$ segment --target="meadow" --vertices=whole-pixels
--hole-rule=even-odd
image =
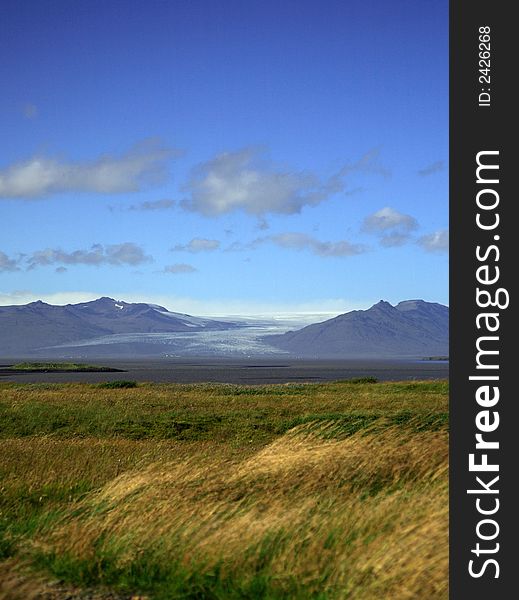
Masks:
[[[251,386],[224,384],[30,384],[0,383],[0,580],[0,599],[36,598],[263,599],[373,600],[384,599],[446,599],[448,595],[448,386],[446,381],[378,383],[363,379],[330,383]]]

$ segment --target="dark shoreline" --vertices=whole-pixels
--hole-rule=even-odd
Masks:
[[[107,367],[101,368],[75,369],[37,369],[39,368],[16,369],[9,366],[0,365],[0,377],[4,377],[13,374],[31,374],[36,373],[41,374],[64,373],[112,373],[119,372],[117,373],[125,372],[125,369],[120,369]]]

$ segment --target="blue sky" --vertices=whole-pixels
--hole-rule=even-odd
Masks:
[[[335,313],[366,307],[382,298],[392,302],[413,298],[448,303],[448,3],[440,0],[378,1],[159,0],[3,1],[0,11],[0,76],[4,87],[0,101],[0,304],[13,304],[39,299],[57,303],[74,302],[106,295],[127,300],[146,300],[194,314]]]

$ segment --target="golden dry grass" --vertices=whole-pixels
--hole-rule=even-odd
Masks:
[[[18,525],[18,556],[78,585],[104,585],[153,598],[275,599],[298,598],[369,600],[446,599],[448,595],[448,435],[445,425],[446,387],[436,383],[409,384],[276,386],[252,389],[234,386],[153,386],[109,391],[87,386],[66,386],[54,389],[11,389],[4,401],[12,432],[17,431],[19,415],[43,415],[38,424],[44,433],[36,437],[30,428],[1,441],[5,450],[0,463],[6,502],[3,508]],[[138,439],[127,439],[125,432],[143,431],[142,424],[171,410],[182,423],[194,423],[190,436],[169,438],[152,432]],[[89,414],[104,409],[104,437],[99,436],[101,421],[93,421],[87,438]],[[64,429],[50,430],[50,424],[71,413],[76,417]],[[119,427],[122,422],[132,425],[126,430]]]
[[[309,434],[303,430],[289,433],[246,460],[175,461],[168,464],[156,464],[122,475],[83,502],[84,513],[63,523],[50,538],[48,549],[83,559],[92,559],[117,547],[119,568],[160,545],[162,558],[182,556],[185,563],[195,561],[209,570],[217,564],[223,565],[224,574],[256,572],[264,559],[259,542],[271,539],[268,573],[282,589],[285,575],[305,583],[308,594],[321,591],[323,578],[330,597],[367,598],[447,598],[447,438],[445,433],[403,433],[398,427],[367,434],[363,432],[341,440],[325,440],[315,433]]]

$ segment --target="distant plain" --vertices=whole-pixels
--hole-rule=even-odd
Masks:
[[[321,382],[342,380],[360,377],[374,377],[380,381],[431,380],[448,378],[449,368],[449,361],[417,360],[378,360],[374,359],[342,360],[251,359],[224,359],[212,358],[115,360],[117,359],[89,359],[89,362],[100,366],[121,369],[123,373],[90,372],[50,373],[10,373],[8,367],[21,361],[24,357],[0,359],[0,378],[4,381],[15,381],[19,383],[58,383],[73,382],[96,383],[124,379],[142,382],[165,383],[201,383],[212,382],[257,385],[262,384],[300,382]]]

